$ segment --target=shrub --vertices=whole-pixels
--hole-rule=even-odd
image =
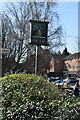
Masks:
[[[54,84],[50,83],[49,82],[44,80],[41,76],[32,75],[24,74],[18,74],[16,75],[12,75],[5,77],[1,79],[3,84],[3,94],[4,98],[3,103],[4,112],[3,110],[4,119],[26,119],[30,119],[30,120],[35,118],[36,119],[40,119],[44,118],[46,119],[50,117],[48,108],[49,106],[49,102],[51,102],[53,100],[57,99],[58,95],[58,90]]]
[[[60,94],[58,89],[54,84],[49,82],[45,80],[40,76],[25,74],[15,74],[17,75],[12,75],[1,78],[2,84],[2,90],[3,90],[2,94],[3,98],[4,98],[2,103],[3,105],[3,120],[54,120],[59,119],[63,117],[63,119],[67,120],[68,119],[74,119],[77,113],[75,107],[78,100],[77,98],[72,95],[67,95],[67,93],[63,92]]]

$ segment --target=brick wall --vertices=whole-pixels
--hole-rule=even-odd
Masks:
[[[71,58],[69,61],[69,59],[65,61],[65,65],[66,65],[68,71],[79,71],[80,69],[80,57],[75,57]]]
[[[64,74],[67,70],[70,75],[70,73],[73,74],[77,74],[78,73],[80,77],[80,53],[74,53],[76,54],[72,54],[66,57],[67,56],[59,55],[53,55],[51,60],[50,67],[50,72],[59,72],[64,71]]]
[[[60,70],[60,72],[64,70],[64,60],[63,60],[65,56],[59,55],[54,55],[51,60],[50,67],[50,72],[59,72]]]

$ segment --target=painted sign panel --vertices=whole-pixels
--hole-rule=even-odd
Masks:
[[[48,27],[48,23],[50,22],[36,21],[30,21],[30,25],[31,23],[30,28],[30,40],[31,44],[36,45],[47,45],[47,39]]]
[[[2,48],[2,54],[9,54],[10,53],[10,49],[6,48]]]

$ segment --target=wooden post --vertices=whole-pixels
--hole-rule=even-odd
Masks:
[[[35,64],[35,74],[38,75],[40,74],[40,46],[36,46],[36,51]]]
[[[36,50],[35,61],[35,73],[37,76],[37,47],[36,45]]]
[[[2,75],[2,41],[1,43],[2,39],[2,26],[1,17],[1,13],[0,16],[0,78]]]

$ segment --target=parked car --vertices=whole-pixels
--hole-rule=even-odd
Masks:
[[[60,83],[64,80],[56,80],[55,83],[56,86],[60,87],[62,85]]]
[[[79,82],[79,80],[69,80],[69,82],[67,84],[67,88],[71,89],[75,89],[74,88],[76,84],[76,82]]]
[[[52,77],[48,77],[48,80],[51,82],[56,82],[54,81],[61,79],[58,77],[54,77],[50,76]]]
[[[69,79],[68,78],[64,78],[66,79],[63,79],[62,86],[62,88],[67,88],[67,83]]]
[[[62,79],[62,81],[59,85],[60,88],[63,88],[64,81]]]
[[[65,80],[63,80],[63,88],[73,89],[76,83],[77,82],[78,82],[80,81],[75,79],[77,78],[68,78]]]

